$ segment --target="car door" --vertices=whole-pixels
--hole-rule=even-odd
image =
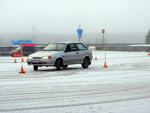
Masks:
[[[64,63],[65,65],[70,64],[75,64],[79,63],[79,52],[77,47],[76,44],[72,43],[70,44],[68,44],[66,48],[65,53],[63,57]]]
[[[82,63],[83,63],[83,61],[85,57],[88,53],[88,48],[84,45],[82,43],[78,43],[76,44],[79,51],[79,55],[78,53],[79,57],[79,62]]]

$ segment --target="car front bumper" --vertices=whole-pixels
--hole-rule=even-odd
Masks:
[[[55,64],[55,60],[53,59],[27,59],[27,61],[28,65],[32,65],[43,66],[54,66]]]

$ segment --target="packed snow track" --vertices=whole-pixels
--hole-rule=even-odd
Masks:
[[[90,65],[88,69],[84,69],[79,65],[72,65],[65,69],[60,70],[62,71],[57,71],[55,67],[41,67],[38,71],[34,71],[32,66],[28,66],[26,62],[23,63],[25,74],[19,74],[21,67],[20,58],[17,58],[17,63],[13,63],[15,58],[9,57],[0,57],[0,113],[64,113],[150,113],[150,56],[145,52],[119,52],[107,51],[107,61],[108,68],[103,68],[104,64],[104,59],[105,55],[104,51],[97,51],[96,54],[98,60],[94,60],[95,56],[95,52],[93,52],[93,58],[92,65]],[[26,60],[26,57],[23,58]]]

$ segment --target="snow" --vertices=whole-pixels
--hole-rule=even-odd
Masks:
[[[33,71],[33,67],[26,64],[26,62],[23,63],[25,74],[19,74],[21,67],[20,58],[17,58],[17,63],[13,63],[15,58],[9,57],[0,57],[0,113],[27,113],[67,113],[150,113],[150,108],[149,110],[150,102],[150,56],[145,52],[119,52],[107,51],[107,61],[108,68],[103,68],[105,55],[104,51],[97,51],[96,54],[98,60],[94,60],[95,58],[95,53],[93,50],[93,58],[92,65],[87,69],[82,69],[81,65],[72,65],[67,68],[60,71],[56,71],[55,67],[42,67],[37,71]],[[26,57],[23,58],[26,60]]]
[[[142,47],[149,47],[150,45],[149,44],[145,44],[141,45],[143,44],[140,44],[136,45],[129,45],[129,46]]]

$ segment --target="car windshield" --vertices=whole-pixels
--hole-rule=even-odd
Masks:
[[[15,51],[21,50],[21,47],[20,46],[16,48]]]
[[[50,44],[46,47],[42,50],[44,51],[64,51],[64,49],[66,45],[67,44],[61,43],[58,43],[54,44]]]

